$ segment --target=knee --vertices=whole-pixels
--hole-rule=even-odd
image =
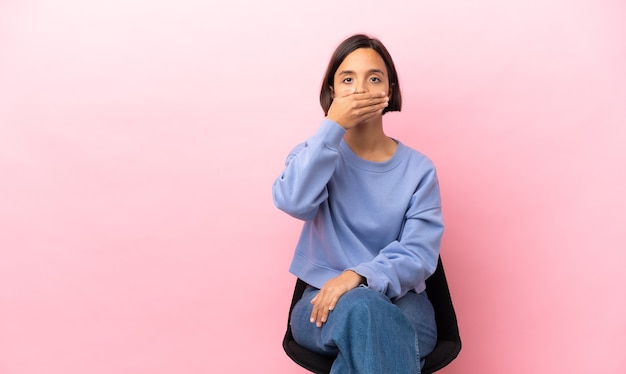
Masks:
[[[392,303],[383,293],[363,287],[352,290],[343,295],[339,300],[329,319],[334,328],[330,330],[331,335],[335,342],[354,338],[356,333],[360,340],[364,334],[370,336],[394,336],[401,340],[406,338],[415,340],[414,331],[410,323],[397,306]]]
[[[351,315],[361,318],[372,315],[381,315],[394,308],[394,306],[388,298],[383,294],[377,291],[364,287],[358,287],[343,295],[339,300],[335,309],[336,310],[342,310]]]

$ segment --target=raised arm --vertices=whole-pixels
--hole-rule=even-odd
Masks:
[[[288,156],[283,171],[273,184],[272,189],[274,202],[277,207],[292,216],[304,220],[313,219],[320,204],[328,198],[327,184],[335,170],[339,156],[338,147],[346,131],[334,121],[324,120],[317,132],[303,143],[295,147]]]

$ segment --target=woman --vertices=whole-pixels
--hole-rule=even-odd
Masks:
[[[359,33],[348,38],[337,47],[329,63],[321,88],[320,102],[326,116],[316,133],[294,148],[287,158],[285,168],[273,185],[273,200],[279,209],[305,222],[289,271],[310,285],[292,311],[291,326],[294,338],[300,345],[319,353],[337,356],[332,368],[332,373],[419,373],[424,358],[434,347],[437,338],[434,313],[425,291],[425,281],[436,269],[443,227],[439,189],[435,168],[426,156],[385,135],[383,127],[383,116],[387,111],[401,111],[401,95],[397,74],[391,57],[381,41]]]

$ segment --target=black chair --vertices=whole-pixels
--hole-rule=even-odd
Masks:
[[[438,339],[434,349],[425,359],[425,364],[422,370],[422,374],[430,374],[446,366],[457,357],[461,349],[461,341],[457,321],[441,259],[440,257],[435,273],[427,279],[426,285],[429,298],[434,307],[438,332]],[[289,312],[286,332],[282,343],[284,351],[297,364],[312,372],[319,374],[328,374],[334,361],[335,357],[327,356],[310,351],[296,343],[293,338],[289,322],[293,308],[302,295],[307,285],[304,281],[297,279]]]

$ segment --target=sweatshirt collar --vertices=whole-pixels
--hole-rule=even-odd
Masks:
[[[397,167],[403,158],[403,155],[406,151],[406,147],[399,141],[393,138],[392,139],[397,143],[397,147],[392,157],[385,161],[381,162],[368,161],[358,156],[347,144],[342,138],[342,140],[339,146],[339,150],[346,161],[353,166],[364,170],[376,172],[385,172]]]

